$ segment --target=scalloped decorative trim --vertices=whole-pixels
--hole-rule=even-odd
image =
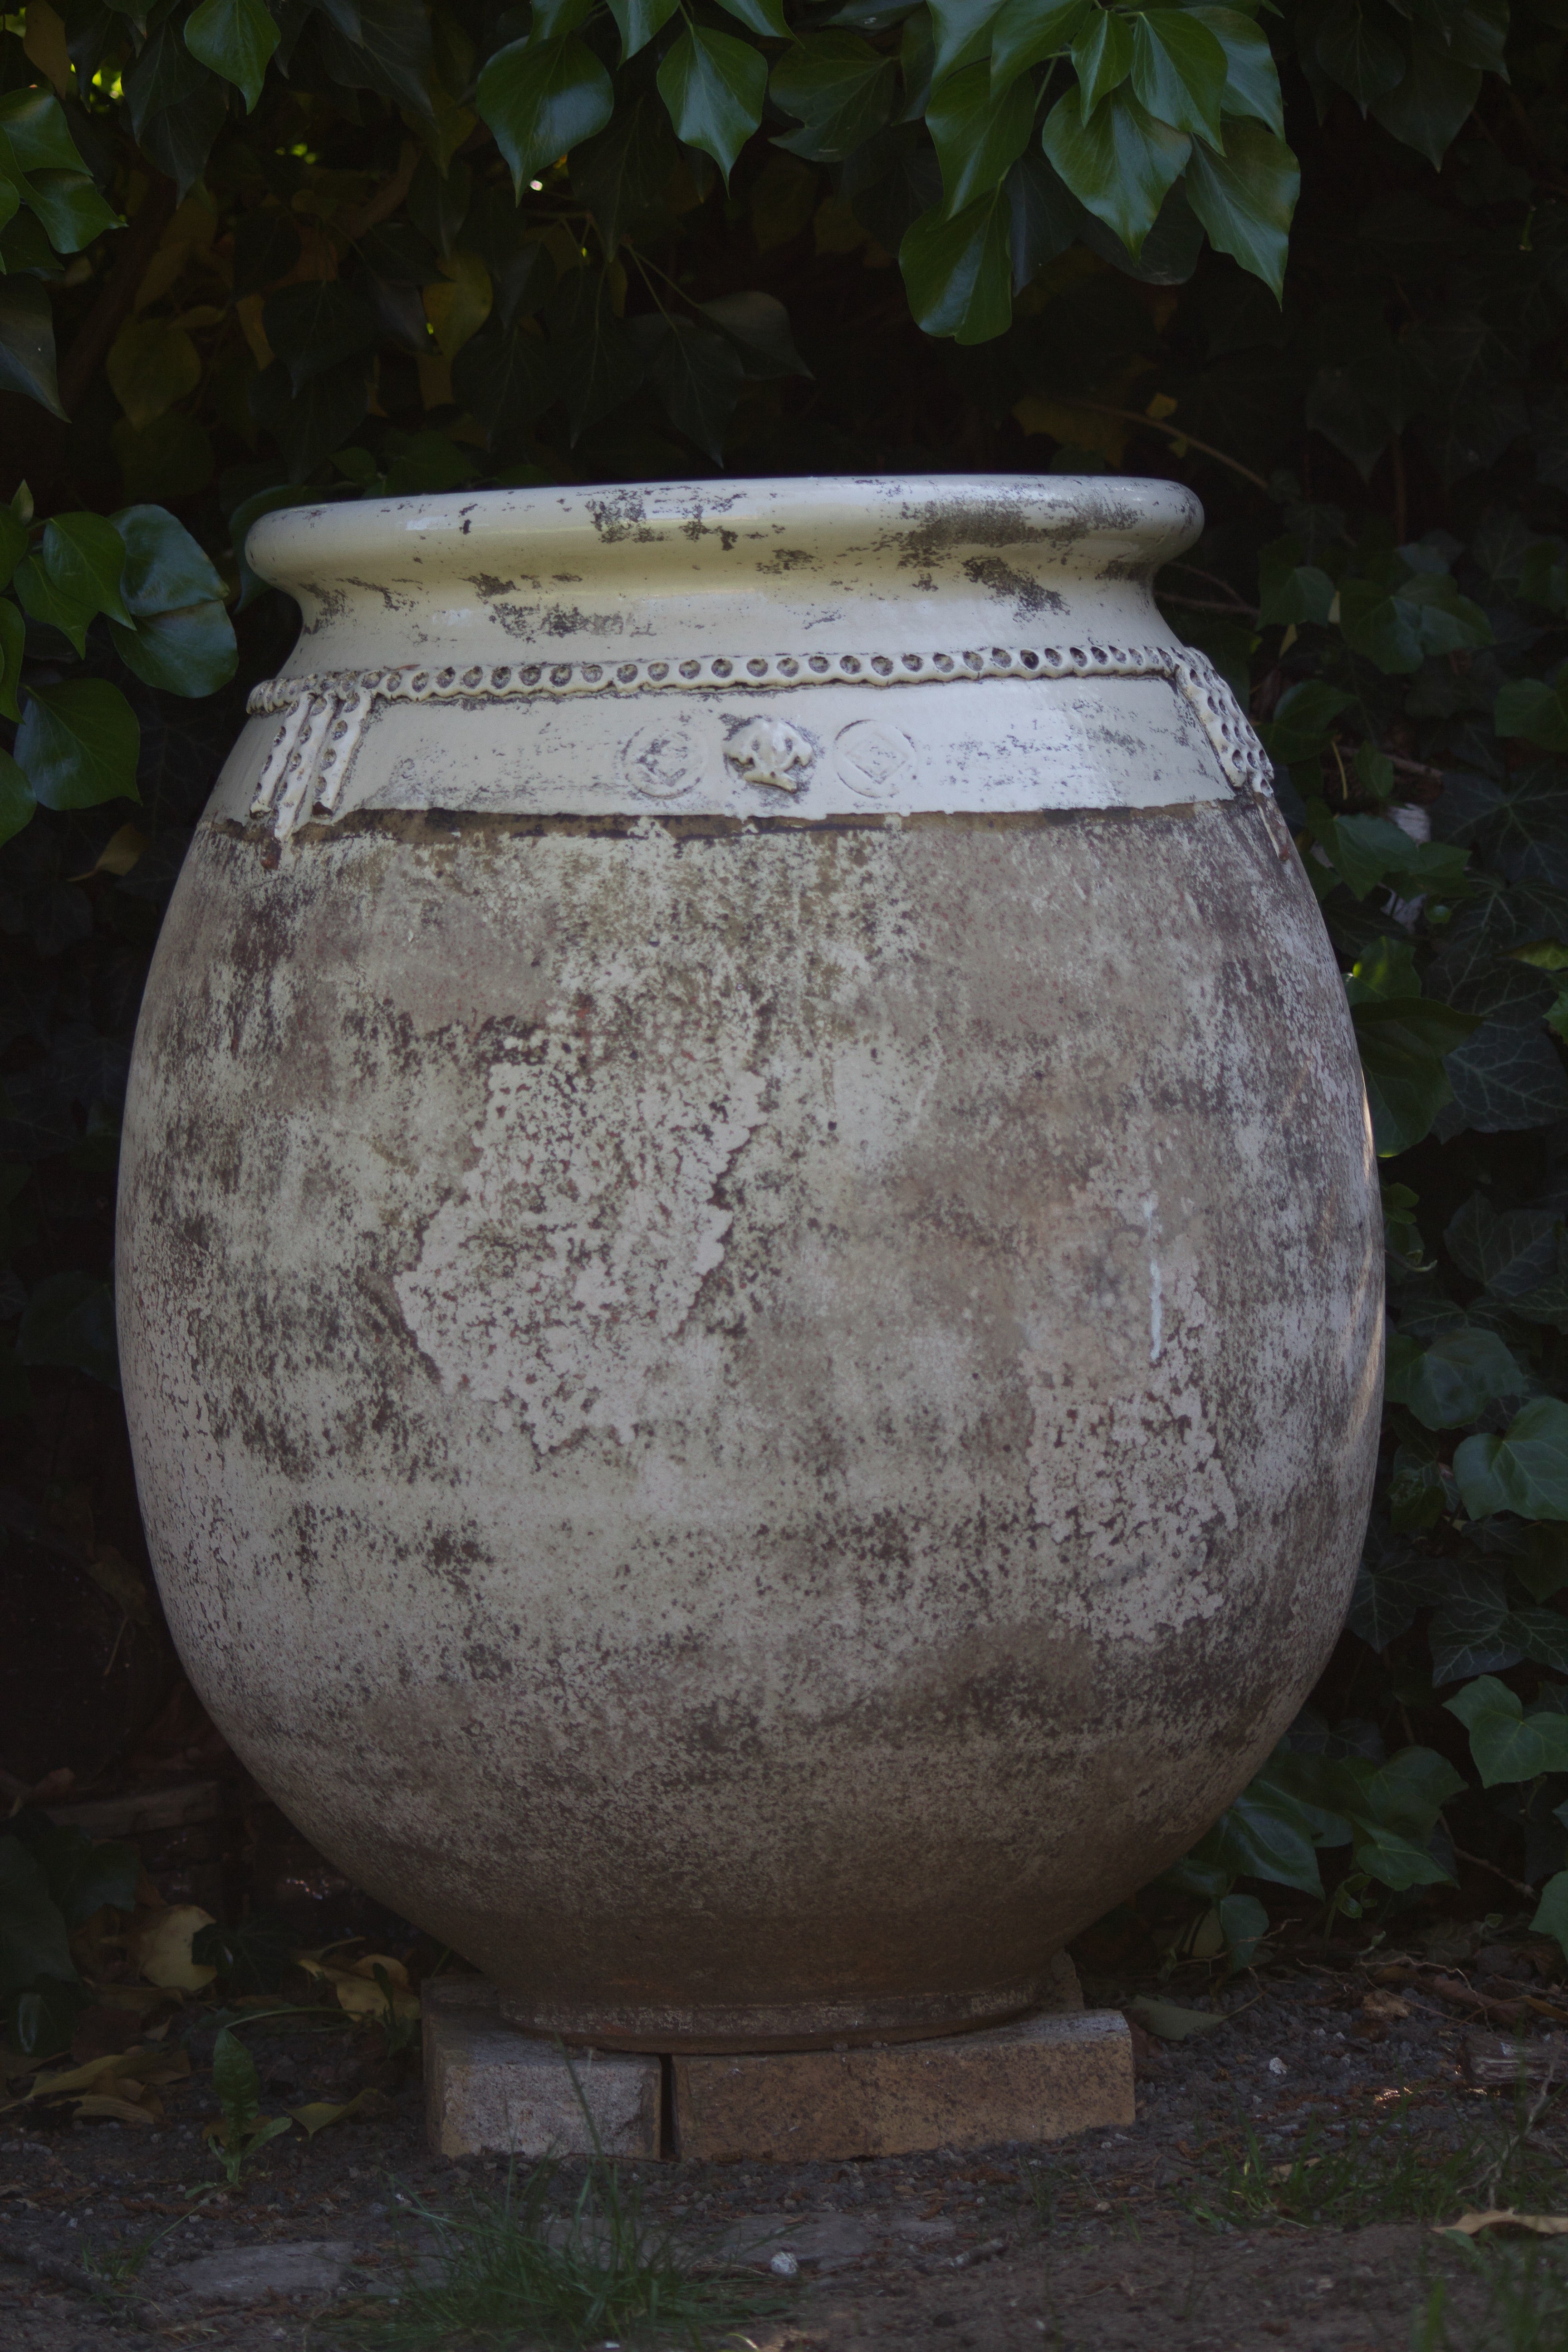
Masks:
[[[339,808],[366,720],[377,702],[489,702],[657,691],[776,690],[826,685],[895,687],[1005,678],[1163,677],[1173,686],[1195,714],[1232,788],[1271,803],[1271,770],[1261,745],[1231,691],[1204,655],[1180,645],[1129,647],[1089,643],[1080,646],[973,649],[960,652],[790,655],[430,667],[415,666],[273,678],[253,688],[247,707],[252,717],[282,714],[282,723],[268,752],[250,812],[257,818],[275,816],[275,834],[284,838],[311,812],[331,818]]]

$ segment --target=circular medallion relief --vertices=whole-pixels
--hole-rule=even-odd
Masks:
[[[661,801],[679,795],[699,781],[703,762],[701,749],[690,726],[677,719],[651,722],[636,732],[622,749],[621,767],[624,777],[635,790]]]
[[[916,780],[916,754],[913,740],[900,730],[883,720],[856,720],[841,730],[836,740],[836,761],[838,777],[851,792],[868,799],[885,799],[900,789],[912,787]]]

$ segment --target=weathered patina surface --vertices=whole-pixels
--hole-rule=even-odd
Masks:
[[[175,1639],[216,1721],[291,1818],[367,1886],[480,1965],[520,2022],[629,2047],[749,2047],[941,2032],[1019,2011],[1063,1941],[1182,1852],[1241,1786],[1296,1710],[1338,1631],[1355,1566],[1377,1443],[1382,1235],[1359,1068],[1342,991],[1306,879],[1263,800],[1212,772],[1208,795],[1171,805],[857,816],[478,814],[363,807],[274,840],[220,794],[174,895],[142,1015],[122,1156],[121,1297],[125,1382],[151,1542]]]

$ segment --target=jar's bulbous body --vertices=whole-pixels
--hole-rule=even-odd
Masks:
[[[1377,1428],[1382,1237],[1358,1065],[1339,975],[1244,721],[1153,614],[1148,569],[1196,527],[1179,490],[1051,482],[720,486],[654,494],[510,494],[273,518],[252,555],[302,599],[309,643],[236,751],[182,876],[148,986],[127,1114],[120,1230],[123,1372],[149,1535],[174,1638],[217,1724],[289,1814],[356,1879],[484,1968],[523,2024],[613,2045],[752,2048],[952,2031],[1021,2009],[1061,1943],[1177,1856],[1239,1789],[1301,1702],[1342,1622],[1370,1494]]]

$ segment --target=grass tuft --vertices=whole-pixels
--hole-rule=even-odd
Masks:
[[[581,2187],[570,2202],[555,2196],[562,2167],[546,2159],[521,2178],[512,2170],[500,2194],[473,2193],[458,2208],[441,2212],[411,2200],[412,2210],[431,2233],[435,2244],[409,2269],[396,2303],[348,2321],[348,2334],[381,2352],[418,2352],[455,2341],[504,2347],[550,2340],[573,2345],[680,2343],[711,2352],[731,2344],[745,2325],[787,2308],[787,2301],[759,2280],[700,2259],[644,2217],[639,2185],[624,2181],[612,2160],[591,2157]]]
[[[1459,2146],[1434,2145],[1435,2135],[1417,2129],[1404,2102],[1369,2123],[1353,2125],[1337,2140],[1321,2121],[1311,2124],[1291,2158],[1262,2148],[1253,2125],[1242,2122],[1240,2142],[1223,2148],[1215,2175],[1185,2194],[1190,2213],[1217,2227],[1242,2227],[1277,2221],[1354,2228],[1385,2221],[1453,2221],[1467,2204],[1508,2205],[1519,2210],[1550,2210],[1562,2193],[1562,2163],[1529,2143],[1524,2116],[1515,2131],[1472,2131]]]
[[[1486,2280],[1487,2307],[1478,2326],[1473,2320],[1461,2321],[1452,2313],[1446,2284],[1436,2279],[1411,2326],[1411,2352],[1560,2352],[1568,2340],[1568,2273],[1562,2252],[1537,2244],[1523,2248],[1500,2244],[1484,2248],[1464,2245],[1465,2257]]]

